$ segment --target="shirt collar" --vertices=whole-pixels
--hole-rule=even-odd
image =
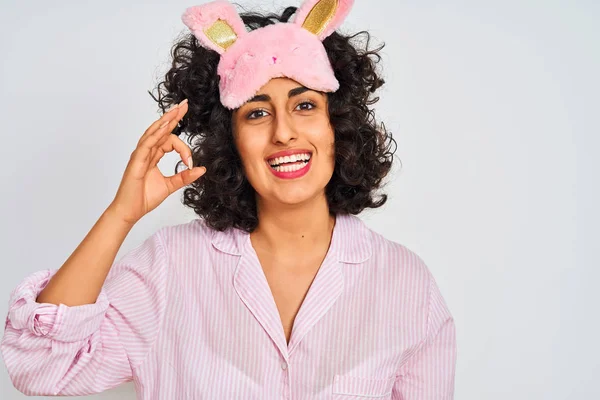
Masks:
[[[371,257],[373,240],[372,233],[362,220],[356,216],[351,214],[336,214],[336,221],[333,232],[330,247],[330,251],[337,254],[338,260],[347,263],[360,263],[365,261]],[[235,228],[231,228],[224,231],[213,230],[211,241],[212,245],[217,249],[228,254],[240,256],[244,245],[249,242],[248,238],[249,234],[242,230]]]

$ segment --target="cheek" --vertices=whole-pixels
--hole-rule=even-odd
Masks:
[[[334,137],[333,128],[330,124],[328,119],[325,115],[320,117],[310,118],[298,121],[298,127],[299,131],[304,132],[309,140],[316,144],[318,143],[321,147],[324,146],[329,147],[333,145]]]
[[[325,155],[333,158],[335,155],[335,144],[334,133],[330,126],[322,127],[317,131],[315,131],[314,139],[314,143],[323,151]]]
[[[327,137],[326,154],[329,160],[332,170],[335,166],[335,160],[336,156],[335,151],[335,139],[334,135],[335,135],[331,127]]]
[[[242,162],[245,166],[249,166],[254,161],[258,158],[262,157],[262,155],[265,145],[260,135],[256,135],[251,132],[240,132],[236,140],[236,146],[240,155]]]
[[[305,131],[310,133],[308,139],[316,148],[321,157],[322,162],[333,165],[335,161],[335,144],[334,133],[332,129],[328,124],[324,126],[322,124],[317,126],[313,126],[312,129]]]

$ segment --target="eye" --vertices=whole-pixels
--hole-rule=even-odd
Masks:
[[[246,118],[249,119],[256,119],[260,118],[265,115],[267,114],[266,110],[262,109],[256,109],[258,110],[254,110],[247,114]],[[264,115],[261,115],[261,113],[264,113]]]
[[[317,106],[311,101],[303,101],[296,106],[297,109],[300,108],[300,110],[310,110]]]

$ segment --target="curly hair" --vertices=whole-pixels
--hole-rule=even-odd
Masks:
[[[207,167],[207,173],[184,189],[182,202],[203,219],[209,227],[221,231],[234,227],[251,233],[258,225],[256,193],[244,174],[240,157],[234,142],[232,130],[232,111],[221,105],[217,71],[220,54],[201,45],[190,31],[177,41],[171,49],[172,63],[164,78],[155,88],[158,92],[158,99],[149,91],[163,112],[188,97],[188,111],[172,133],[178,136],[185,131],[193,156],[193,164]],[[384,46],[369,50],[370,34],[362,31],[350,36],[345,36],[336,31],[322,41],[340,86],[336,92],[327,93],[330,122],[334,130],[335,165],[333,174],[325,189],[330,214],[358,214],[366,208],[379,208],[387,201],[387,194],[382,194],[376,199],[378,189],[383,186],[382,180],[390,171],[397,146],[390,132],[375,120],[374,110],[368,108],[380,99],[371,95],[385,82],[375,69],[381,57],[378,53]],[[289,20],[298,7],[287,7],[281,15],[250,12],[240,13],[243,22],[251,30]],[[367,37],[363,48],[353,44],[363,34]],[[175,167],[175,173],[179,172],[180,160]]]

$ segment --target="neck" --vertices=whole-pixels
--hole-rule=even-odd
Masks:
[[[258,201],[258,226],[251,236],[253,246],[266,251],[275,256],[288,256],[296,254],[304,255],[328,249],[335,224],[335,217],[330,214],[326,198],[322,198],[300,206],[285,208],[265,205]]]

